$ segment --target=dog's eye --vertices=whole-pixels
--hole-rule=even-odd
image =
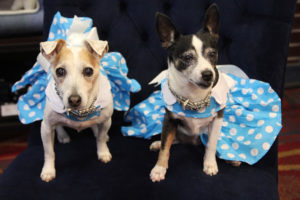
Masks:
[[[216,51],[211,51],[208,53],[208,57],[211,58],[215,58],[215,57],[217,53]]]
[[[84,76],[85,76],[89,77],[93,75],[93,69],[89,67],[85,67],[87,68],[84,68],[83,72]]]
[[[184,62],[188,63],[192,61],[194,58],[195,57],[191,54],[185,54],[187,55],[182,55],[181,58]]]
[[[60,67],[61,68],[57,68],[56,71],[56,73],[57,77],[61,77],[65,76],[66,72],[66,70],[65,69]]]

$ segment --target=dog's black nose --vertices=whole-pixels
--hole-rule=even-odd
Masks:
[[[73,95],[69,96],[68,100],[69,104],[73,107],[76,107],[80,105],[81,101],[81,97],[78,95]]]
[[[212,80],[213,75],[212,71],[208,70],[204,70],[206,71],[201,72],[202,78],[203,80],[208,82]]]

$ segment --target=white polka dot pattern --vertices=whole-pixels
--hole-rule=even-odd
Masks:
[[[270,88],[269,84],[254,80],[242,79],[231,75],[229,76],[235,80],[236,84],[230,91],[224,114],[221,132],[218,138],[217,151],[217,156],[226,160],[235,160],[254,164],[265,155],[273,143],[281,128],[280,98]],[[122,127],[123,134],[132,129],[136,131],[134,136],[149,138],[153,135],[161,132],[164,113],[160,110],[165,107],[172,112],[182,116],[197,118],[205,118],[207,114],[211,114],[214,108],[216,113],[218,110],[218,104],[211,106],[203,111],[194,113],[183,110],[178,107],[177,103],[167,106],[162,97],[162,92],[157,92],[133,108],[127,115],[132,117],[132,126],[126,127]],[[147,127],[148,132],[141,133],[142,128],[141,124],[137,124],[137,119],[140,119]],[[206,133],[200,135],[203,144],[206,145],[208,137]],[[141,120],[144,110],[149,110],[148,116],[144,115],[144,120]],[[212,105],[215,103],[212,97]]]
[[[27,85],[31,85],[30,91],[20,97],[18,101],[19,118],[22,123],[26,124],[43,119],[43,113],[46,99],[45,90],[51,77],[51,73],[46,73],[39,63],[36,63],[30,70],[25,73],[21,80],[15,83],[12,89],[12,91],[23,88]],[[119,52],[111,52],[113,53],[108,53],[101,59],[100,64],[103,67],[100,70],[102,74],[108,77],[112,88],[111,89],[113,95],[114,105],[114,109],[122,111],[125,111],[129,109],[130,101],[130,92],[135,92],[139,91],[141,87],[136,80],[127,78],[128,69],[124,58]],[[53,41],[58,39],[62,39],[66,40],[70,27],[73,22],[73,18],[65,18],[58,12],[54,17],[51,27],[49,31],[48,41]],[[88,33],[92,27],[92,19],[85,17],[79,17],[79,20],[88,21],[89,25],[85,32]]]

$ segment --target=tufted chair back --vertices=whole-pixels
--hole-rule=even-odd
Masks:
[[[211,3],[216,3],[219,5],[221,18],[220,29],[219,52],[219,64],[234,64],[242,68],[247,73],[249,77],[269,82],[278,93],[282,95],[288,43],[293,15],[295,0],[282,1],[272,0],[267,0],[261,1],[255,0],[251,1],[245,0],[228,0],[224,1],[218,0],[153,0],[149,1],[133,0],[103,0],[99,1],[87,0],[45,0],[45,12],[44,35],[46,39],[52,19],[56,11],[60,11],[64,16],[73,17],[74,15],[91,17],[94,21],[94,25],[98,28],[99,35],[101,39],[109,41],[110,51],[120,51],[127,60],[129,71],[129,76],[137,79],[142,85],[143,90],[133,97],[133,104],[143,99],[154,89],[146,84],[160,72],[167,67],[166,60],[166,52],[161,48],[155,27],[155,12],[162,12],[170,16],[181,33],[186,34],[194,33],[202,27],[202,23],[205,11]]]

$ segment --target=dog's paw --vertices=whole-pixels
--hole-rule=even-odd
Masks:
[[[69,136],[67,135],[61,136],[63,135],[57,135],[57,138],[60,143],[65,144],[69,143],[71,140]]]
[[[155,165],[155,166],[151,171],[150,176],[150,180],[151,178],[152,182],[158,182],[165,179],[165,175],[167,170],[166,168],[161,166]]]
[[[229,161],[225,161],[235,167],[239,167],[241,164],[241,162],[239,161],[231,161],[227,160]]]
[[[98,159],[104,163],[107,163],[111,161],[112,157],[111,153],[108,151],[104,151],[106,152],[99,152],[98,155]]]
[[[161,141],[154,141],[150,146],[150,150],[152,151],[156,151],[160,150],[161,145]]]
[[[218,168],[215,158],[214,160],[208,161],[205,160],[204,162],[203,171],[205,174],[212,176],[217,174],[218,172]]]
[[[52,169],[48,168],[43,168],[41,173],[40,176],[42,180],[46,182],[50,182],[52,180],[56,177],[56,171],[53,167]]]

